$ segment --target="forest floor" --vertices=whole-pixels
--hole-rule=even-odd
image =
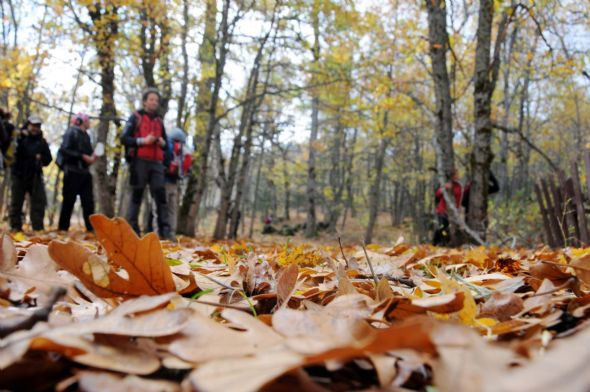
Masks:
[[[406,243],[403,233],[390,233],[363,249],[352,230],[341,234],[342,248],[335,237],[326,236],[312,243],[298,237],[256,236],[253,241],[213,241],[180,237],[179,243],[161,242],[152,234],[139,239],[125,222],[96,215],[92,217],[97,236],[72,231],[67,238],[53,231],[38,235],[4,234],[0,243],[0,388],[13,390],[104,391],[142,390],[271,391],[419,390],[424,391],[581,391],[590,389],[590,374],[586,371],[590,355],[590,249],[573,249],[473,247],[450,249]]]

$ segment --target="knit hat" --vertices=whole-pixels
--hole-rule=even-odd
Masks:
[[[41,120],[40,116],[36,115],[32,114],[34,115],[29,116],[28,121],[31,124],[38,124],[38,125],[42,124],[42,118]]]
[[[71,125],[78,126],[84,124],[89,125],[90,118],[89,117],[87,114],[80,112],[73,117],[71,121]]]

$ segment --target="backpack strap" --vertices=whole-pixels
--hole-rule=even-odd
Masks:
[[[136,118],[136,126],[134,132],[134,136],[136,136],[138,134],[143,116],[137,111],[135,111],[134,114]]]

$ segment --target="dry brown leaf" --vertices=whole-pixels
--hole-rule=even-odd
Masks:
[[[140,239],[125,220],[119,218],[109,219],[102,215],[92,215],[91,220],[99,241],[105,248],[110,261],[114,266],[122,268],[128,274],[128,279],[123,277],[108,264],[97,255],[77,243],[71,242],[52,241],[49,246],[49,252],[52,258],[62,267],[77,277],[95,294],[102,297],[133,297],[143,295],[153,295],[176,291],[169,265],[165,261],[158,237],[153,232]]]
[[[296,264],[290,264],[289,266],[281,270],[281,271],[277,278],[277,295],[279,303],[283,303],[289,298],[295,287],[297,281],[298,275],[298,268]]]
[[[390,285],[388,280],[384,277],[382,277],[379,281],[376,288],[376,301],[380,301],[394,297],[394,293]]]
[[[536,292],[535,295],[525,299],[523,305],[524,306],[523,313],[529,312],[534,310],[537,313],[541,314],[545,312],[547,307],[550,303],[552,299],[552,292],[554,291],[555,287],[550,279],[544,279],[541,285]]]
[[[451,313],[460,311],[463,307],[465,296],[463,292],[458,292],[449,294],[415,299],[411,301],[411,305],[417,306],[426,310],[438,313]]]
[[[590,286],[590,254],[588,254],[578,258],[570,263],[571,266],[576,267],[575,269],[576,275],[586,286]]]
[[[572,275],[563,271],[558,266],[551,264],[541,263],[530,267],[530,274],[535,277],[541,280],[545,279],[549,279],[553,284],[559,285],[565,283],[569,279],[574,275]],[[564,264],[564,268],[566,267]]]
[[[4,368],[20,358],[28,349],[30,344],[41,350],[59,351],[67,356],[77,355],[87,351],[87,343],[80,340],[80,336],[87,334],[106,334],[141,337],[154,337],[171,335],[180,332],[189,322],[193,311],[186,308],[170,310],[160,308],[179,296],[175,292],[158,296],[146,296],[124,302],[104,317],[85,322],[72,323],[57,327],[51,328],[45,323],[38,323],[33,330],[13,333],[3,340],[0,346],[0,369]]]
[[[17,262],[17,254],[15,245],[10,236],[6,234],[2,234],[2,237],[0,241],[0,271],[8,270],[15,266]]]
[[[524,308],[524,302],[518,295],[511,293],[503,293],[496,291],[490,297],[481,307],[480,316],[486,316],[495,318],[501,321],[508,321],[512,316],[521,312]]]
[[[2,275],[10,280],[8,286],[11,290],[10,299],[20,302],[25,294],[32,295],[39,295],[42,303],[47,295],[53,286],[68,286],[73,282],[73,278],[68,274],[58,272],[58,265],[53,261],[48,252],[48,247],[44,245],[34,244],[28,248],[24,258],[17,264],[6,270],[2,271]]]
[[[179,385],[173,382],[164,380],[159,380],[145,379],[135,376],[122,376],[114,373],[91,371],[82,371],[77,374],[78,382],[81,390],[88,392],[102,392],[106,391],[113,392],[132,392],[136,391],[149,392],[176,392],[180,391]]]
[[[154,351],[141,346],[141,340],[131,340],[127,337],[105,336],[99,335],[94,342],[88,342],[84,348],[86,353],[70,357],[73,361],[88,366],[96,368],[124,373],[139,375],[148,375],[159,369],[160,365],[160,361]]]
[[[209,318],[198,313],[193,314],[189,323],[182,333],[170,346],[170,352],[187,361],[198,363],[221,358],[234,357],[242,357],[253,354],[270,346],[278,344],[283,339],[264,323],[251,317],[244,313],[230,309],[227,309],[221,314],[231,320],[236,320],[244,314],[253,320],[246,331],[237,331],[214,321]]]
[[[438,390],[444,392],[450,391],[459,392],[476,392],[485,390],[494,391],[502,391],[502,389],[497,389],[495,380],[502,377],[501,375],[516,358],[516,354],[507,348],[494,346],[486,342],[473,330],[460,325],[446,324],[439,324],[433,330],[431,336],[439,354],[439,358],[434,364],[434,379]]]
[[[206,362],[190,374],[189,379],[193,388],[197,390],[208,391],[224,391],[243,392],[256,391],[276,378],[289,371],[305,365],[320,364],[330,360],[343,361],[372,354],[380,354],[397,348],[412,348],[422,352],[435,354],[435,349],[430,341],[429,334],[433,326],[433,321],[426,318],[419,318],[409,322],[401,323],[390,328],[373,330],[361,340],[351,341],[329,348],[317,346],[318,351],[314,353],[307,347],[296,346],[301,341],[292,337],[287,337],[283,344],[267,346],[265,350],[259,350],[252,356],[245,358],[234,357],[222,358]],[[307,355],[293,351],[296,347],[300,351],[308,351]],[[280,309],[287,312],[293,309]],[[244,313],[248,317],[252,317]]]
[[[590,329],[586,328],[570,339],[559,340],[551,345],[555,345],[541,357],[526,366],[507,369],[496,377],[487,373],[487,384],[481,391],[488,392],[502,391],[507,392],[529,392],[550,391],[571,392],[586,391],[590,390],[590,372],[588,372],[588,364],[590,360]]]

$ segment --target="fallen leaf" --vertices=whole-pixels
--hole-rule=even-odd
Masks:
[[[146,379],[135,376],[122,376],[114,373],[91,371],[81,371],[76,375],[81,390],[88,392],[101,392],[105,391],[114,392],[128,392],[132,391],[153,392],[176,392],[180,391],[180,387],[174,382],[163,380]]]
[[[298,273],[298,268],[297,264],[289,264],[287,267],[282,269],[277,279],[277,295],[279,303],[283,303],[289,298],[295,287],[297,281]]]
[[[463,307],[465,296],[464,292],[458,292],[449,294],[415,299],[411,301],[412,305],[417,306],[426,310],[438,313],[451,313],[460,311]]]
[[[14,267],[17,262],[17,257],[16,248],[11,238],[7,234],[2,234],[2,237],[0,241],[0,271],[7,270]]]
[[[590,286],[590,254],[586,254],[576,259],[569,264],[575,268],[576,275],[586,286]]]
[[[513,316],[521,312],[524,308],[524,302],[517,294],[508,293],[494,292],[488,300],[481,306],[480,316],[489,316],[495,318],[500,321],[507,321]]]
[[[114,266],[122,268],[127,273],[128,278],[123,277],[107,263],[94,253],[77,243],[71,242],[52,241],[49,245],[49,252],[52,258],[63,268],[77,277],[95,294],[102,297],[133,297],[143,295],[155,295],[175,291],[176,287],[169,267],[164,258],[158,237],[153,232],[139,239],[127,222],[121,218],[109,219],[101,215],[91,215],[91,221],[101,244],[105,247],[109,260]]]

